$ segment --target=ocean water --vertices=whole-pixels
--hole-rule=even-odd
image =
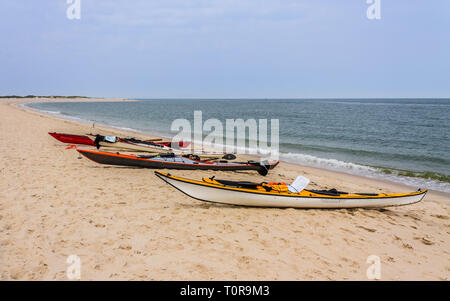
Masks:
[[[74,119],[102,124],[170,137],[177,133],[169,131],[172,121],[179,118],[193,120],[194,110],[201,110],[203,119],[215,118],[220,120],[225,124],[225,119],[279,119],[280,156],[282,160],[372,177],[381,178],[417,187],[432,189],[450,193],[450,99],[269,99],[172,99],[168,100],[152,99],[141,99],[135,102],[63,103],[34,103],[26,106],[48,113]]]

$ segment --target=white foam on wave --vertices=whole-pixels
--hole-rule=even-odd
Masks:
[[[244,154],[253,155],[261,157],[265,159],[277,160],[279,157],[279,152],[268,148],[267,149],[256,147],[240,146],[236,145],[232,145],[221,143],[208,143],[203,141],[193,140],[193,144],[198,146],[202,145],[203,146],[211,149],[217,152],[227,152],[239,154]]]
[[[450,193],[450,183],[442,182],[435,180],[416,177],[410,177],[398,175],[390,174],[382,174],[380,175],[375,175],[375,178],[380,178],[385,179],[389,181],[402,184],[413,187],[424,189],[429,189],[447,193]]]
[[[374,172],[378,169],[372,167],[359,164],[332,159],[321,158],[314,156],[305,154],[295,153],[283,153],[279,156],[289,162],[296,163],[301,163],[317,167],[332,169],[343,171],[353,170],[354,171],[364,171],[368,172],[370,171]]]
[[[120,130],[129,131],[127,132],[141,133],[145,133],[141,130],[135,129],[133,128],[117,126],[102,124],[104,123],[98,123],[98,124],[106,126]]]
[[[48,114],[56,115],[63,114],[62,112],[58,111],[53,111],[43,110],[39,110],[40,112]]]
[[[28,109],[41,113],[49,115],[58,117],[63,119],[70,120],[83,123],[91,124],[97,122],[94,120],[90,120],[70,115],[66,113],[59,111],[54,111],[41,109],[29,106],[29,105],[33,103],[25,103],[19,105]]]
[[[32,109],[32,110],[40,112],[45,114],[58,115],[62,114],[63,113],[59,111],[55,111],[39,109],[32,107],[29,106],[30,103],[22,103],[24,104],[19,104],[19,106],[24,107],[28,109]]]
[[[321,158],[310,155],[295,153],[282,153],[280,156],[281,159],[287,162],[295,163],[332,170],[363,176],[371,178],[380,179],[417,188],[436,190],[443,192],[450,193],[450,183],[442,182],[435,180],[416,177],[412,177],[397,175],[394,170],[391,174],[384,173],[379,169],[374,167],[348,162],[332,159]]]

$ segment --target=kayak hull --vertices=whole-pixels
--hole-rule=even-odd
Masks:
[[[77,149],[78,152],[89,159],[101,164],[138,167],[144,168],[161,169],[199,170],[233,171],[242,170],[252,170],[267,174],[268,170],[275,168],[279,161],[272,162],[269,166],[264,166],[259,164],[246,162],[235,162],[221,163],[206,161],[199,161],[186,158],[180,156],[176,156],[169,158],[161,158],[157,157],[151,158],[142,158],[138,156],[95,151],[83,150]]]
[[[73,144],[78,144],[89,145],[94,146],[95,144],[93,140],[86,136],[79,135],[65,134],[63,134],[54,132],[48,134],[50,135],[59,141],[64,143]]]
[[[406,205],[416,203],[422,200],[426,193],[426,191],[404,194],[397,194],[366,197],[362,196],[358,197],[333,197],[324,195],[322,196],[304,196],[297,196],[296,193],[289,193],[281,194],[265,192],[252,191],[248,189],[233,188],[210,184],[172,176],[156,171],[155,174],[162,180],[189,196],[198,200],[202,201],[234,205],[261,207],[296,208],[376,208]]]
[[[151,152],[155,150],[158,151],[167,151],[171,147],[171,142],[160,142],[154,141],[151,147],[150,143],[143,145],[137,143],[133,143],[127,140],[131,139],[123,138],[119,138],[120,141],[115,143],[101,142],[99,144],[100,146],[109,147],[128,150],[133,151],[140,151]],[[65,143],[87,145],[96,146],[94,140],[87,136],[83,135],[77,135],[60,133],[52,132],[54,133],[49,132],[49,136],[50,135],[59,141]],[[181,147],[187,147],[189,144],[189,142],[180,142],[177,144]],[[147,141],[143,141],[144,143]]]

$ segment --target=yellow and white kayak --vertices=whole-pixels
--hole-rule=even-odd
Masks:
[[[167,183],[189,196],[198,200],[202,201],[244,206],[294,208],[375,208],[406,205],[416,203],[422,200],[428,190],[419,191],[411,193],[376,194],[362,193],[353,193],[339,192],[334,189],[326,191],[320,190],[310,190],[302,188],[296,191],[294,183],[291,186],[284,183],[263,183],[241,182],[222,180],[216,180],[214,178],[205,178],[201,181],[194,180],[173,176],[167,173],[155,171],[156,175]]]

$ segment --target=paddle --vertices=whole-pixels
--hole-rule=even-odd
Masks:
[[[144,140],[142,141],[152,142],[157,141],[161,141],[164,139],[158,138],[153,138],[155,139],[150,139]]]

